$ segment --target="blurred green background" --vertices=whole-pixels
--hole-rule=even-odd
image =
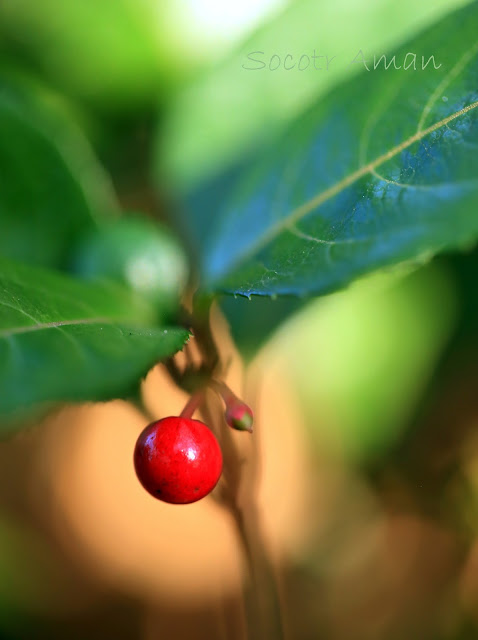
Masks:
[[[348,60],[359,50],[385,52],[465,1],[454,0],[428,2],[381,0],[248,0],[232,6],[210,0],[3,0],[0,4],[0,100],[6,107],[0,123],[0,165],[7,177],[0,186],[0,251],[5,255],[67,270],[87,279],[116,278],[152,297],[169,298],[165,314],[173,310],[188,272],[177,209],[181,194],[238,166],[305,107],[358,69],[340,64],[332,71],[253,73],[242,70],[248,51],[311,56],[313,49]],[[312,301],[241,301],[253,318],[258,332],[245,336],[234,329],[253,373],[280,370],[297,409],[289,427],[302,444],[274,452],[281,472],[264,471],[265,492],[281,493],[278,478],[290,488],[284,503],[303,505],[290,541],[287,520],[270,515],[277,542],[285,620],[290,638],[345,640],[471,640],[478,637],[478,481],[478,448],[474,429],[478,424],[478,302],[478,252],[471,248],[459,255],[445,255],[417,268],[376,275],[332,296]],[[51,462],[69,455],[70,447],[88,450],[90,417],[66,412],[41,429],[36,426],[0,446],[0,634],[2,638],[229,638],[218,611],[234,611],[240,596],[237,584],[205,586],[209,576],[179,568],[172,598],[166,571],[156,592],[147,579],[148,559],[126,549],[109,554],[94,540],[118,522],[101,505],[121,508],[122,494],[101,486],[98,511],[76,511],[93,519],[91,531],[81,533],[73,514],[81,498],[94,503],[93,496],[77,488],[89,468],[78,471],[68,512],[70,476],[58,474]],[[49,189],[47,207],[32,207],[8,189],[8,167],[28,156],[29,180],[39,203],[47,201],[37,175],[48,172],[75,170],[80,179],[63,190]],[[14,118],[9,119],[12,100],[32,129],[26,138],[16,139]],[[167,510],[163,519],[195,532],[195,520],[211,516],[195,510],[187,523]],[[149,501],[135,527],[150,530]],[[284,315],[284,323],[270,336],[268,318]],[[207,536],[198,543],[197,554],[210,558]],[[80,192],[78,212],[64,206]],[[89,465],[92,458],[79,456],[71,465]],[[163,558],[160,548],[153,566],[161,573]],[[66,436],[70,420],[76,424],[71,441]],[[157,291],[158,273],[168,289]],[[304,478],[293,477],[295,468],[307,471]],[[281,389],[268,402],[280,404]],[[125,425],[140,419],[123,414]],[[144,543],[130,534],[131,547]],[[193,544],[194,537],[173,544]],[[264,429],[274,433],[273,419]]]

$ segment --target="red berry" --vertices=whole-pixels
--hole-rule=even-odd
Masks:
[[[144,429],[137,439],[134,454],[134,463],[137,476],[144,488],[153,496],[168,503],[183,504],[194,502],[209,494],[217,483],[222,471],[222,454],[216,437],[204,423],[194,419],[179,417],[167,417],[151,424]]]

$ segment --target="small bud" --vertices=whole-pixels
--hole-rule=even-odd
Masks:
[[[225,418],[228,425],[236,430],[245,431],[252,433],[253,429],[253,414],[251,409],[244,403],[239,401],[227,407]]]
[[[246,431],[252,434],[253,428],[253,413],[249,406],[237,397],[227,385],[223,381],[211,380],[210,383],[212,387],[220,395],[224,402],[225,406],[225,418],[226,422],[230,427],[240,431]]]

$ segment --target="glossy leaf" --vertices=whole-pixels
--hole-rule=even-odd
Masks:
[[[294,0],[215,65],[199,74],[174,98],[167,111],[157,144],[157,166],[168,174],[168,181],[181,189],[190,189],[221,173],[226,166],[232,166],[266,140],[270,140],[284,125],[298,115],[310,104],[345,79],[360,72],[360,66],[349,63],[361,48],[369,54],[386,51],[431,24],[451,10],[466,2],[466,0],[439,0],[418,3],[414,0],[382,0],[378,1],[356,0],[336,0],[329,2],[314,0]]]
[[[265,153],[263,158],[241,176],[208,223],[208,237],[201,248],[202,288],[245,295],[323,294],[343,286],[364,273],[472,243],[478,234],[478,49],[478,2],[450,15],[394,53],[397,69],[384,67],[384,62],[359,58],[363,73],[340,87],[298,119],[292,128]]]
[[[114,284],[100,286],[90,285],[56,273],[0,259],[0,414],[5,418],[22,417],[32,411],[60,401],[94,401],[122,397],[134,391],[140,379],[154,363],[173,354],[183,346],[188,337],[188,332],[178,328],[156,328],[153,310],[141,298]]]

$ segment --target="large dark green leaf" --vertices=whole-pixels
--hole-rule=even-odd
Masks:
[[[249,295],[312,294],[327,293],[370,271],[473,242],[478,231],[478,5],[474,4],[448,17],[395,52],[398,69],[384,69],[383,58],[375,71],[373,60],[367,59],[369,70],[339,88],[307,112],[250,170],[245,171],[209,221],[207,240],[201,248],[202,285],[204,289]],[[421,63],[433,55],[434,59],[423,69]]]
[[[264,345],[274,331],[290,316],[302,309],[310,301],[292,297],[279,297],[275,298],[265,297],[256,297],[250,300],[241,296],[234,297],[230,296],[223,296],[220,302],[221,309],[226,316],[229,324],[230,331],[236,345],[240,351],[243,358],[247,360],[252,359],[260,348]]]
[[[78,232],[94,227],[96,215],[110,213],[116,206],[109,182],[93,155],[86,141],[59,104],[31,83],[13,78],[13,74],[2,70],[0,77],[0,254],[14,259],[51,266],[63,265],[68,262],[68,250]]]
[[[193,75],[194,79],[173,99],[166,113],[157,146],[157,166],[168,173],[168,179],[181,189],[189,189],[218,174],[227,166],[233,165],[262,142],[271,139],[277,131],[301,113],[305,107],[343,80],[360,72],[360,66],[348,64],[362,47],[369,53],[386,51],[431,24],[467,0],[438,0],[423,2],[412,0],[332,0],[296,0],[285,4],[285,8],[250,35],[228,55],[211,68]],[[329,57],[328,71],[325,57],[313,61],[309,58],[314,54]]]
[[[90,285],[56,273],[0,259],[0,413],[3,417],[12,418],[53,402],[65,401],[102,400],[123,396],[134,390],[140,379],[155,362],[171,355],[183,347],[189,332],[178,328],[154,328],[155,318],[151,309],[142,299],[114,284],[101,286]]]

